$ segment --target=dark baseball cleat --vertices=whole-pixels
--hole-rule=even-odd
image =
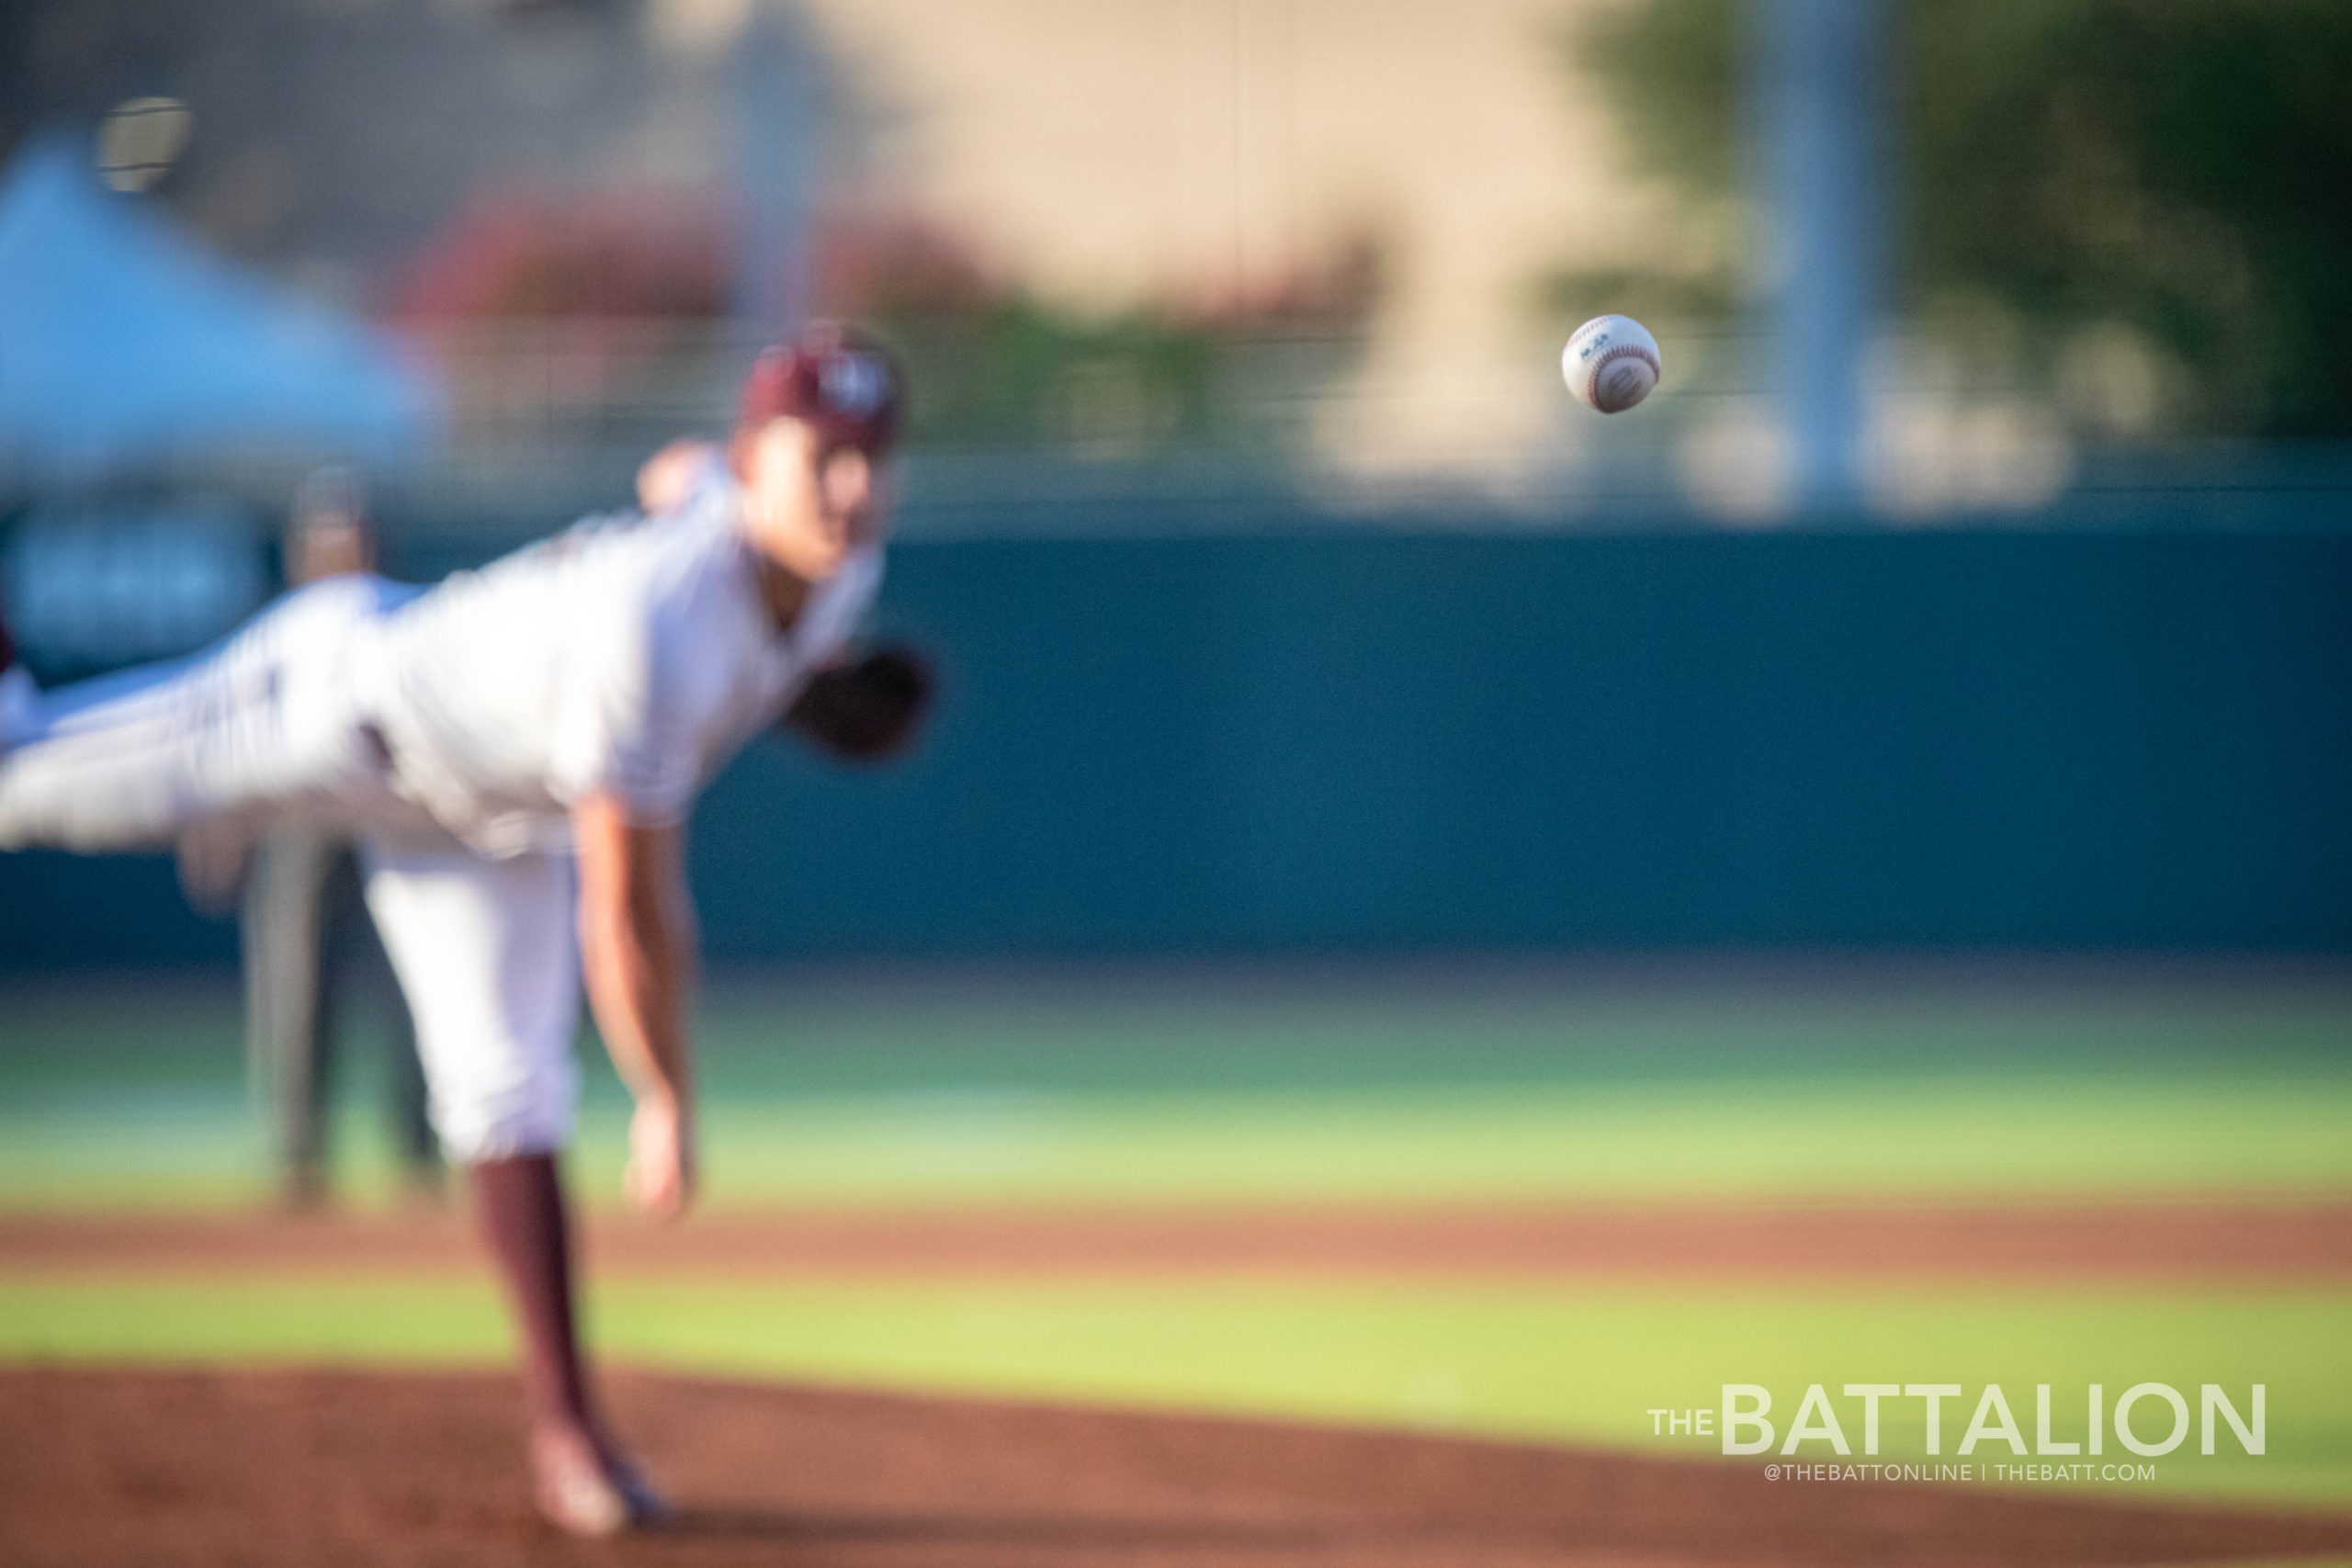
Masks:
[[[608,1451],[605,1458],[605,1472],[628,1509],[630,1528],[639,1529],[658,1528],[671,1517],[670,1506],[636,1466],[626,1458]]]

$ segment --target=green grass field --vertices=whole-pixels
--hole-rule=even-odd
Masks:
[[[707,1139],[711,1201],[729,1207],[1642,1201],[2342,1196],[2352,1193],[2352,979],[2328,972],[2114,969],[1584,973],[1491,969],[1446,975],[829,976],[720,984],[709,1002]],[[599,1283],[592,1305],[600,1342],[632,1359],[696,1370],[899,1387],[1286,1414],[1702,1453],[1706,1445],[1650,1436],[1650,1408],[1712,1404],[1725,1381],[1770,1386],[1784,1417],[1807,1382],[1996,1382],[2029,1403],[2034,1383],[2267,1384],[2269,1454],[2163,1460],[2153,1494],[2352,1503],[2352,1291],[2322,1283],[2159,1286],[1990,1280],[1920,1286],[1720,1280],[1136,1279],[627,1279]],[[0,1207],[35,1209],[237,1204],[262,1192],[263,1148],[241,1084],[233,995],[212,985],[0,991]],[[503,1354],[504,1333],[486,1282],[243,1279],[195,1269],[159,1279],[41,1276],[0,1280],[0,1355],[21,1358],[485,1359]],[[621,1102],[605,1071],[593,1075],[580,1168],[594,1192],[610,1191]],[[353,1155],[373,1168],[366,1105],[346,1116]],[[1917,1423],[1889,1422],[1887,1456],[1917,1452]]]

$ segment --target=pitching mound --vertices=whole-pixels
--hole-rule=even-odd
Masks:
[[[746,1386],[636,1374],[613,1381],[617,1418],[684,1506],[673,1530],[616,1544],[574,1544],[543,1531],[521,1500],[514,1389],[500,1376],[341,1371],[192,1371],[0,1370],[0,1560],[12,1564],[473,1564],[579,1562],[664,1564],[1928,1564],[2185,1563],[2352,1552],[2352,1519],[2121,1506],[2088,1499],[1955,1487],[1772,1484],[1745,1467],[1272,1424]]]

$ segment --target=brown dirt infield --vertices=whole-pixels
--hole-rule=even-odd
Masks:
[[[2352,1279],[2352,1202],[2313,1201],[1773,1206],[1532,1207],[1423,1211],[1302,1210],[710,1213],[666,1229],[601,1216],[590,1225],[586,1249],[598,1274],[907,1275],[1084,1272],[1440,1275],[1788,1277],[2315,1280]],[[186,1269],[244,1272],[480,1270],[461,1215],[430,1212],[288,1218],[247,1215],[66,1214],[0,1216],[0,1273]]]
[[[628,1374],[611,1380],[617,1420],[662,1475],[684,1511],[670,1532],[616,1543],[569,1543],[534,1522],[520,1492],[514,1389],[497,1375],[279,1371],[183,1371],[0,1369],[0,1561],[24,1568],[121,1564],[375,1565],[410,1564],[910,1565],[1383,1565],[1468,1568],[1505,1564],[2031,1565],[2281,1562],[2352,1552],[2352,1519],[2121,1503],[1951,1484],[1774,1484],[1749,1466],[1270,1423],[764,1387]]]
[[[534,1523],[522,1499],[514,1390],[497,1374],[240,1370],[205,1372],[0,1367],[0,1564],[633,1563],[1187,1565],[1779,1564],[2180,1563],[2352,1556],[2352,1517],[2269,1514],[1951,1484],[1768,1483],[1755,1466],[1261,1422],[719,1383],[626,1373],[612,1382],[618,1418],[686,1508],[679,1529],[657,1538],[593,1547],[556,1540]],[[2352,1203],[2299,1203],[1428,1211],[715,1214],[666,1231],[599,1218],[588,1240],[595,1274],[960,1275],[1019,1272],[1804,1276],[2297,1280],[2352,1278]],[[0,1273],[481,1271],[461,1216],[448,1212],[327,1217],[23,1215],[0,1218]]]

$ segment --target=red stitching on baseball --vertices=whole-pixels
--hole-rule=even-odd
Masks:
[[[1639,358],[1649,366],[1655,377],[1662,378],[1662,367],[1657,357],[1645,346],[1638,344],[1628,343],[1611,346],[1588,367],[1586,395],[1589,400],[1597,402],[1599,375],[1606,366],[1621,358],[1631,357]]]

